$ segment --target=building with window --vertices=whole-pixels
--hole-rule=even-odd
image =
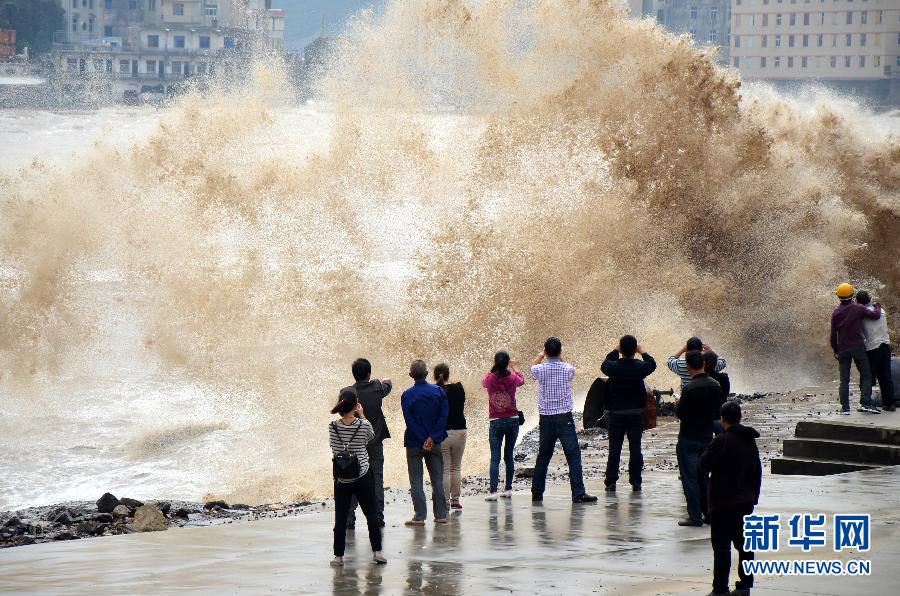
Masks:
[[[278,50],[283,46],[284,11],[272,7],[272,0],[60,0],[66,12],[67,30],[55,33],[54,59],[63,76],[72,79],[100,76],[114,83],[115,91],[137,91],[149,87],[166,89],[170,84],[190,77],[208,75],[220,67],[227,71],[235,67],[237,56],[253,42]]]
[[[896,0],[733,0],[732,15],[731,63],[746,78],[767,80],[779,84],[791,84],[811,80],[819,80],[835,87],[878,98],[896,106],[900,96],[900,2]]]
[[[728,64],[730,44],[729,39],[731,22],[730,13],[732,0],[627,0],[633,16],[652,16],[661,24],[674,33],[691,33],[697,45],[719,47],[717,58],[723,64]]]

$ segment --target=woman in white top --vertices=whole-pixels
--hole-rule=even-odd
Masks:
[[[339,414],[340,418],[329,424],[330,445],[334,456],[335,523],[334,532],[334,558],[332,565],[343,565],[346,534],[346,523],[352,496],[356,498],[367,520],[370,541],[374,552],[373,560],[377,564],[384,564],[387,560],[381,555],[382,539],[380,523],[376,507],[373,475],[369,469],[369,460],[366,445],[374,436],[372,425],[366,420],[363,407],[358,401],[356,392],[352,387],[341,391],[338,402],[332,410],[331,414]]]

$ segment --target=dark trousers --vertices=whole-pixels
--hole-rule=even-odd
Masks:
[[[547,473],[550,461],[554,453],[557,440],[561,443],[569,468],[569,477],[573,500],[580,499],[585,493],[582,468],[581,453],[573,417],[571,413],[554,415],[541,415],[539,421],[539,449],[537,457],[532,485],[532,498],[542,498],[545,489]]]
[[[744,551],[743,516],[753,513],[753,505],[748,504],[710,511],[711,525],[711,542],[714,556],[713,581],[713,593],[729,593],[729,579],[731,564],[731,550],[732,544],[739,554],[739,563],[738,570],[739,580],[736,584],[736,589],[749,589],[753,587],[753,576],[745,574],[742,561],[754,559],[754,552]]]
[[[410,493],[412,498],[415,514],[413,520],[424,521],[427,517],[427,501],[424,489],[424,470],[427,469],[432,489],[432,508],[435,519],[445,519],[448,514],[448,507],[443,484],[443,460],[441,443],[435,443],[432,449],[428,451],[420,447],[406,448],[408,473],[410,482]]]
[[[370,541],[373,551],[380,551],[382,547],[382,539],[380,523],[376,512],[373,475],[370,469],[366,474],[356,481],[349,483],[334,482],[335,499],[334,555],[343,557],[345,548],[347,516],[350,508],[351,499],[355,496],[367,520]]]
[[[511,490],[513,481],[515,465],[514,460],[514,450],[519,431],[519,418],[509,418],[491,419],[489,427],[490,461],[489,475],[490,481],[490,489],[492,493],[498,491],[501,454],[505,465],[505,479],[504,490]]]
[[[384,457],[383,443],[380,441],[373,441],[368,444],[367,449],[369,460],[370,470],[373,475],[376,509],[380,525],[384,523],[384,483],[383,479]],[[355,513],[358,503],[357,498],[351,497],[350,509],[347,520],[347,525],[351,526],[355,525],[356,516]]]
[[[629,445],[629,481],[632,486],[640,486],[642,481],[641,473],[643,466],[643,458],[641,450],[641,440],[643,429],[643,414],[618,414],[612,411],[609,416],[609,425],[608,429],[609,441],[609,450],[605,476],[605,485],[610,486],[615,485],[619,477],[619,470],[621,454],[625,437],[627,436]]]
[[[844,410],[850,410],[849,397],[849,387],[851,371],[851,363],[855,363],[859,373],[860,405],[871,405],[871,397],[872,379],[868,356],[863,346],[840,351],[838,355],[840,380],[839,393],[840,402]]]
[[[890,366],[891,360],[891,348],[889,344],[881,344],[878,348],[866,352],[870,366],[872,378],[879,383],[882,402],[882,406],[887,406],[894,405],[895,401],[895,390]]]
[[[700,456],[707,446],[708,442],[685,439],[678,439],[676,446],[677,460],[689,517],[695,522],[702,523],[704,516],[703,506],[704,500],[703,496],[707,490],[708,475],[700,472],[699,463]]]

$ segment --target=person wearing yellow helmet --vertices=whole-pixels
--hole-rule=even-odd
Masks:
[[[871,402],[872,376],[862,327],[864,319],[878,320],[881,316],[881,306],[877,303],[871,311],[864,306],[853,302],[855,290],[849,283],[843,283],[835,290],[841,304],[832,313],[830,340],[831,346],[838,361],[840,378],[839,395],[843,415],[850,413],[849,395],[849,386],[851,371],[851,363],[855,363],[859,374],[860,400],[859,411],[878,414],[880,410]]]

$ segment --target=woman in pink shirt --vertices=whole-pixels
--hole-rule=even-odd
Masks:
[[[486,375],[482,383],[488,393],[490,424],[489,439],[491,452],[490,473],[490,493],[485,499],[494,502],[498,498],[499,469],[502,447],[506,470],[505,489],[499,496],[510,499],[512,492],[512,482],[514,475],[514,448],[519,431],[520,420],[515,398],[516,390],[525,383],[524,376],[517,369],[516,363],[506,351],[500,351],[495,354],[495,362],[491,372]]]

